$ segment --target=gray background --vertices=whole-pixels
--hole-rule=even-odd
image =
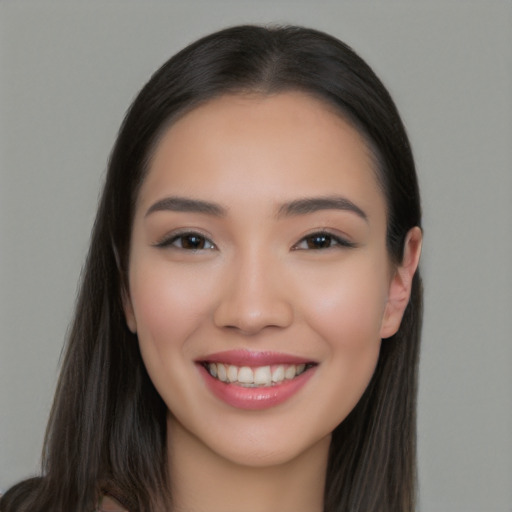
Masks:
[[[281,0],[157,2],[0,1],[0,489],[36,471],[43,434],[56,379],[58,359],[72,309],[76,287],[108,155],[125,109],[151,73],[179,48],[210,31],[241,22],[291,22],[326,30],[349,43],[371,64],[389,88],[400,108],[415,151],[424,201],[425,244],[422,267],[427,287],[419,401],[419,468],[421,511],[426,512],[506,512],[512,510],[512,205],[512,2],[508,1],[285,1]]]

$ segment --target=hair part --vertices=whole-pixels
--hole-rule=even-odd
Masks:
[[[43,476],[12,489],[0,502],[2,512],[47,510],[89,512],[105,488],[116,489],[132,512],[163,511],[170,500],[166,462],[166,407],[151,382],[140,355],[137,338],[126,326],[121,298],[128,285],[127,275],[131,228],[139,190],[149,167],[153,150],[166,129],[178,118],[203,103],[222,95],[247,93],[274,94],[286,91],[302,91],[330,105],[362,135],[376,161],[376,173],[387,200],[387,245],[391,260],[397,265],[402,259],[406,235],[413,226],[422,226],[419,193],[412,154],[403,124],[391,97],[371,68],[344,43],[319,31],[297,27],[240,26],[226,29],[196,41],[175,55],[154,74],[129,108],[114,146],[81,281],[81,286],[46,436],[43,458]],[[325,492],[325,512],[412,512],[415,501],[415,415],[418,358],[422,311],[421,279],[417,272],[413,281],[411,298],[398,333],[383,342],[376,371],[360,402],[333,433]]]

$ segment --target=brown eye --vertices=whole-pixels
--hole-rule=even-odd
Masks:
[[[156,245],[159,247],[165,248],[166,247],[174,248],[191,251],[210,250],[215,248],[215,245],[209,239],[198,233],[181,233],[164,240]]]
[[[308,249],[323,249],[331,247],[333,241],[331,236],[327,234],[316,234],[305,239],[306,244]]]
[[[355,247],[355,244],[340,237],[327,232],[318,232],[303,238],[293,249],[298,250],[323,250],[333,248],[350,248]]]
[[[207,242],[205,238],[201,236],[194,234],[186,234],[188,235],[183,235],[178,238],[175,242],[179,242],[181,248],[191,250],[200,250],[206,248]]]

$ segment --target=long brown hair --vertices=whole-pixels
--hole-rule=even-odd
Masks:
[[[115,488],[132,512],[163,511],[169,502],[166,460],[166,407],[150,381],[140,355],[136,336],[126,327],[121,298],[126,281],[130,235],[137,194],[148,168],[152,151],[165,128],[181,114],[210,99],[225,94],[252,91],[268,94],[290,90],[302,90],[330,104],[359,131],[374,155],[376,173],[387,200],[387,245],[391,260],[398,264],[402,259],[405,236],[412,226],[421,226],[421,207],[413,158],[404,128],[390,95],[368,65],[345,44],[319,31],[295,27],[273,27],[241,26],[220,31],[191,44],[164,64],[151,78],[130,107],[115,143],[84,269],[77,303],[45,440],[41,477],[18,484],[0,501],[1,511],[62,511],[91,512],[101,492]],[[376,372],[358,405],[333,433],[325,492],[325,512],[413,512],[415,499],[415,409],[422,302],[420,275],[416,273],[408,306],[398,333],[383,342]]]

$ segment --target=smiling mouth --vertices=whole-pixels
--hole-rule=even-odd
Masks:
[[[286,381],[290,381],[301,375],[317,364],[313,363],[289,364],[280,364],[252,367],[213,362],[203,362],[202,364],[211,377],[226,384],[231,384],[242,387],[251,388],[270,387],[279,385]]]

